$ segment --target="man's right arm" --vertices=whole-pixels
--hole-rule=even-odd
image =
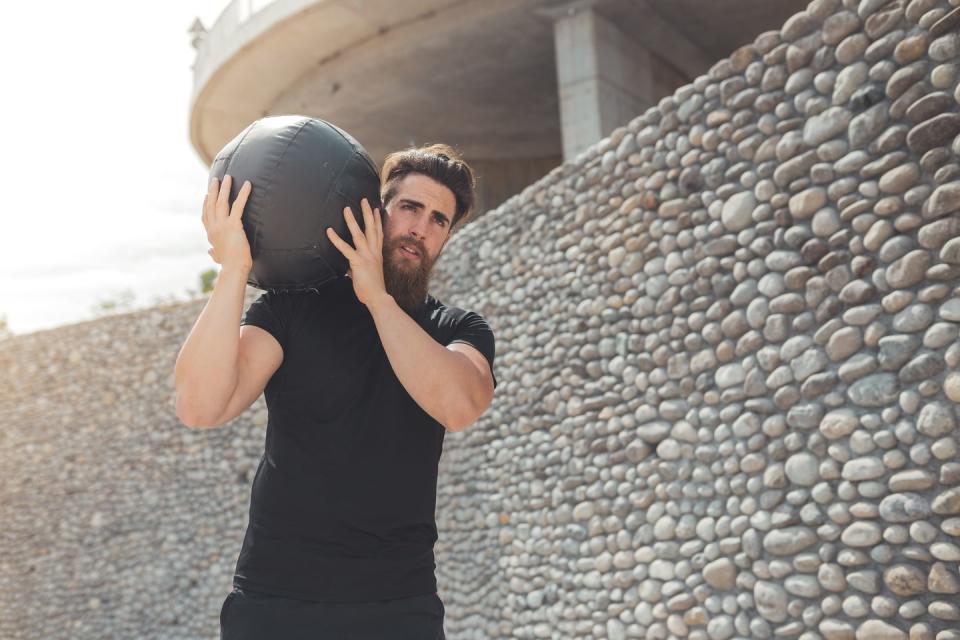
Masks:
[[[248,269],[225,267],[218,276],[213,292],[178,354],[175,368],[176,414],[183,424],[192,428],[212,428],[229,422],[247,409],[262,392],[270,378],[282,363],[283,355],[281,346],[269,332],[251,325],[240,326]]]

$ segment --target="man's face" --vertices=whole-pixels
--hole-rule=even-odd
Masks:
[[[424,302],[432,269],[448,238],[456,206],[455,196],[450,189],[431,178],[421,174],[409,174],[397,183],[394,196],[385,207],[383,253],[384,278],[387,292],[409,313],[415,310]]]

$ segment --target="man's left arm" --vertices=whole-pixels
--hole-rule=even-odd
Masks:
[[[491,404],[494,388],[491,370],[484,356],[471,346],[458,343],[447,348],[439,344],[414,321],[386,291],[382,265],[383,228],[379,209],[373,210],[365,198],[361,203],[366,232],[360,228],[350,207],[344,207],[344,217],[354,243],[353,248],[330,227],[326,228],[328,238],[349,261],[349,271],[358,300],[366,305],[372,316],[389,361],[399,381],[422,409],[450,431],[462,431],[474,422]]]
[[[462,431],[475,422],[491,404],[494,393],[492,374],[488,361],[475,347],[459,342],[443,347],[426,332],[398,305],[392,296],[384,292],[368,305],[389,361],[399,381],[420,407],[449,430],[455,432]]]

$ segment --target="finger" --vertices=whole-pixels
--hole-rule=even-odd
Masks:
[[[331,240],[331,242],[350,262],[356,254],[350,247],[331,227],[327,227],[326,230],[327,237]]]
[[[366,239],[363,232],[359,227],[351,208],[349,206],[344,208],[344,215],[347,225],[352,237],[355,247],[359,250],[361,246],[365,243]]]
[[[367,199],[363,198],[361,201],[361,205],[364,221],[366,231],[365,236],[368,245],[371,249],[375,249],[377,245],[377,239],[374,220],[373,219],[373,212]]]
[[[203,219],[205,226],[208,225],[212,218],[214,202],[215,202],[218,192],[219,182],[217,178],[213,177],[208,184],[208,191],[204,199],[202,220]]]
[[[211,199],[209,194],[205,194],[202,205],[202,213],[201,217],[203,225],[206,229],[208,217],[208,204]]]
[[[228,215],[228,204],[232,181],[231,175],[226,175],[223,180],[217,199],[216,208],[216,215],[224,217]]]
[[[375,255],[380,255],[380,250],[382,249],[383,241],[382,223],[380,217],[380,208],[370,208],[370,220],[368,228],[370,231]]]
[[[252,189],[252,183],[247,179],[242,186],[234,203],[231,212],[231,218],[235,217],[239,220],[242,220],[242,215],[249,195]]]

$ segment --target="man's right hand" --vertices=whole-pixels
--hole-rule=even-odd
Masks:
[[[207,235],[208,242],[212,245],[208,253],[216,263],[225,268],[244,270],[249,271],[252,267],[252,259],[250,247],[242,225],[243,210],[252,187],[249,180],[244,182],[231,208],[228,203],[232,177],[226,174],[221,185],[216,177],[211,179],[203,204],[202,219]]]

